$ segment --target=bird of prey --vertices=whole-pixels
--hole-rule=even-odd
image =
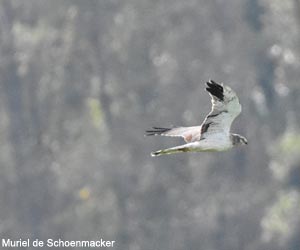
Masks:
[[[230,132],[230,128],[233,121],[241,113],[241,106],[238,98],[235,92],[230,87],[222,85],[224,83],[219,84],[212,80],[211,80],[206,83],[207,85],[206,89],[209,93],[211,97],[212,109],[200,126],[164,128],[162,127],[154,127],[150,130],[145,131],[147,136],[158,135],[176,137],[183,137],[186,143],[182,145],[157,151],[151,153],[151,156],[157,156],[182,152],[194,152],[217,151],[225,151],[235,146],[249,143],[245,137],[238,134],[234,134]]]

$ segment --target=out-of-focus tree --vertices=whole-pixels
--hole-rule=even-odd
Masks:
[[[57,238],[82,240],[102,238],[116,239],[118,249],[242,249],[278,248],[296,249],[299,221],[291,220],[299,200],[299,179],[293,177],[299,168],[297,161],[290,162],[297,149],[297,131],[289,137],[287,117],[288,112],[298,125],[300,120],[299,75],[299,14],[295,10],[299,3],[295,0],[283,1],[258,0],[254,1],[135,0],[48,1],[44,0],[1,0],[0,5],[0,75],[1,89],[0,112],[1,116],[0,185],[3,191],[0,196],[1,237]],[[184,154],[153,159],[148,155],[151,149],[179,143],[179,140],[145,139],[143,133],[150,125],[198,125],[210,109],[209,97],[204,90],[204,82],[210,78],[230,85],[237,91],[244,110],[233,126],[233,130],[246,134],[250,142],[248,147],[217,154]],[[284,178],[278,179],[275,174],[284,169]],[[278,243],[273,237],[280,234]],[[270,151],[270,144],[275,145]]]

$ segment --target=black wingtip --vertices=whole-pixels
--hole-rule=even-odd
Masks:
[[[222,85],[218,83],[213,80],[210,80],[207,82],[206,83],[209,88],[213,88],[218,89],[218,90],[223,91],[223,86]]]
[[[223,90],[224,92],[223,86],[219,84],[212,80],[208,80],[210,81],[206,82],[207,86],[206,90],[212,95],[219,99],[223,101],[224,99],[224,94]]]
[[[162,151],[157,151],[155,152],[151,152],[151,156],[154,157],[159,156],[161,152]]]

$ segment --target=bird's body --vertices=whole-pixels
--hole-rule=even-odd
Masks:
[[[182,137],[186,142],[186,144],[179,146],[161,150],[151,153],[152,156],[158,156],[164,154],[170,154],[182,152],[192,152],[225,151],[239,144],[247,144],[246,138],[240,135],[230,133],[230,128],[233,121],[241,112],[241,106],[237,96],[233,90],[229,86],[224,86],[213,81],[208,81],[206,89],[212,97],[212,109],[200,126],[167,128],[154,127],[150,130],[146,131],[147,135],[152,135],[173,136]]]

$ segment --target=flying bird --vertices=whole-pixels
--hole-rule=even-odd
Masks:
[[[176,137],[182,137],[186,143],[182,145],[166,149],[156,151],[151,153],[151,156],[158,156],[166,154],[170,154],[184,152],[195,152],[218,151],[225,151],[239,145],[248,144],[247,140],[245,137],[238,134],[234,134],[230,132],[231,125],[235,118],[240,114],[242,109],[236,94],[229,86],[224,86],[223,83],[219,84],[212,80],[211,80],[206,83],[207,85],[206,89],[211,96],[212,108],[210,112],[206,117],[200,126],[164,128],[165,127],[154,127],[151,129],[146,131],[146,136],[158,135]]]

